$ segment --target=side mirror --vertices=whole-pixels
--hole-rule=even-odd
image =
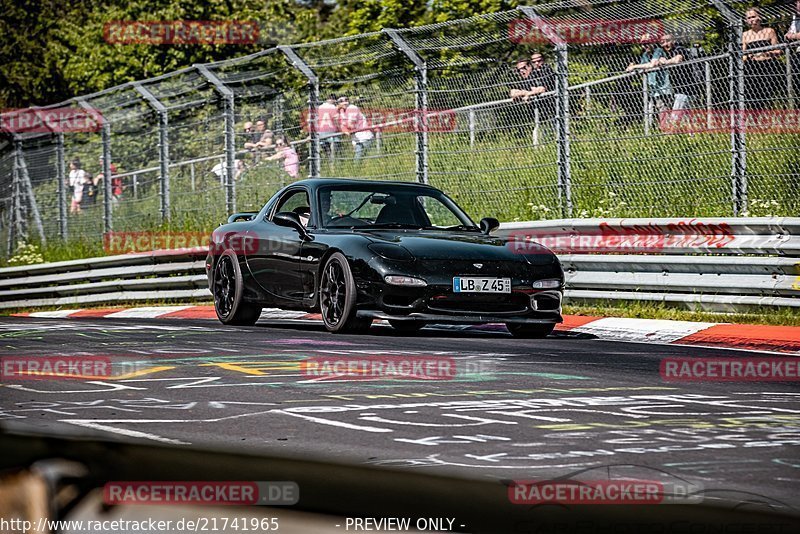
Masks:
[[[497,218],[485,217],[480,222],[480,228],[483,233],[488,235],[499,227],[500,224]]]
[[[274,215],[272,222],[279,226],[295,229],[304,239],[308,239],[309,235],[305,227],[302,223],[298,214],[293,212],[279,212]]]

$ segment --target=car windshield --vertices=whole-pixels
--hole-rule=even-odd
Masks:
[[[351,185],[324,187],[319,190],[319,207],[322,226],[328,228],[384,229],[388,228],[438,230],[479,230],[473,221],[450,199],[442,192],[429,188],[378,184],[380,185]]]

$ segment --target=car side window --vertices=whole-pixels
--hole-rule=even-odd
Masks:
[[[308,195],[305,190],[296,190],[288,193],[278,201],[277,205],[272,215],[279,212],[293,212],[307,219],[310,212],[310,207]]]

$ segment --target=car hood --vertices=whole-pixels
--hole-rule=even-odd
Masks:
[[[544,246],[533,243],[525,243],[524,249],[518,247],[513,239],[469,232],[435,231],[428,230],[416,231],[371,231],[361,233],[373,242],[390,243],[403,246],[416,258],[422,260],[450,260],[454,259],[469,260],[504,261],[518,261],[538,265],[550,264],[556,261],[554,254]]]

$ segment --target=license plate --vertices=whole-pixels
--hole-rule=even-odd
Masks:
[[[468,277],[453,277],[453,291],[457,293],[463,292],[476,293],[511,293],[511,278]]]

